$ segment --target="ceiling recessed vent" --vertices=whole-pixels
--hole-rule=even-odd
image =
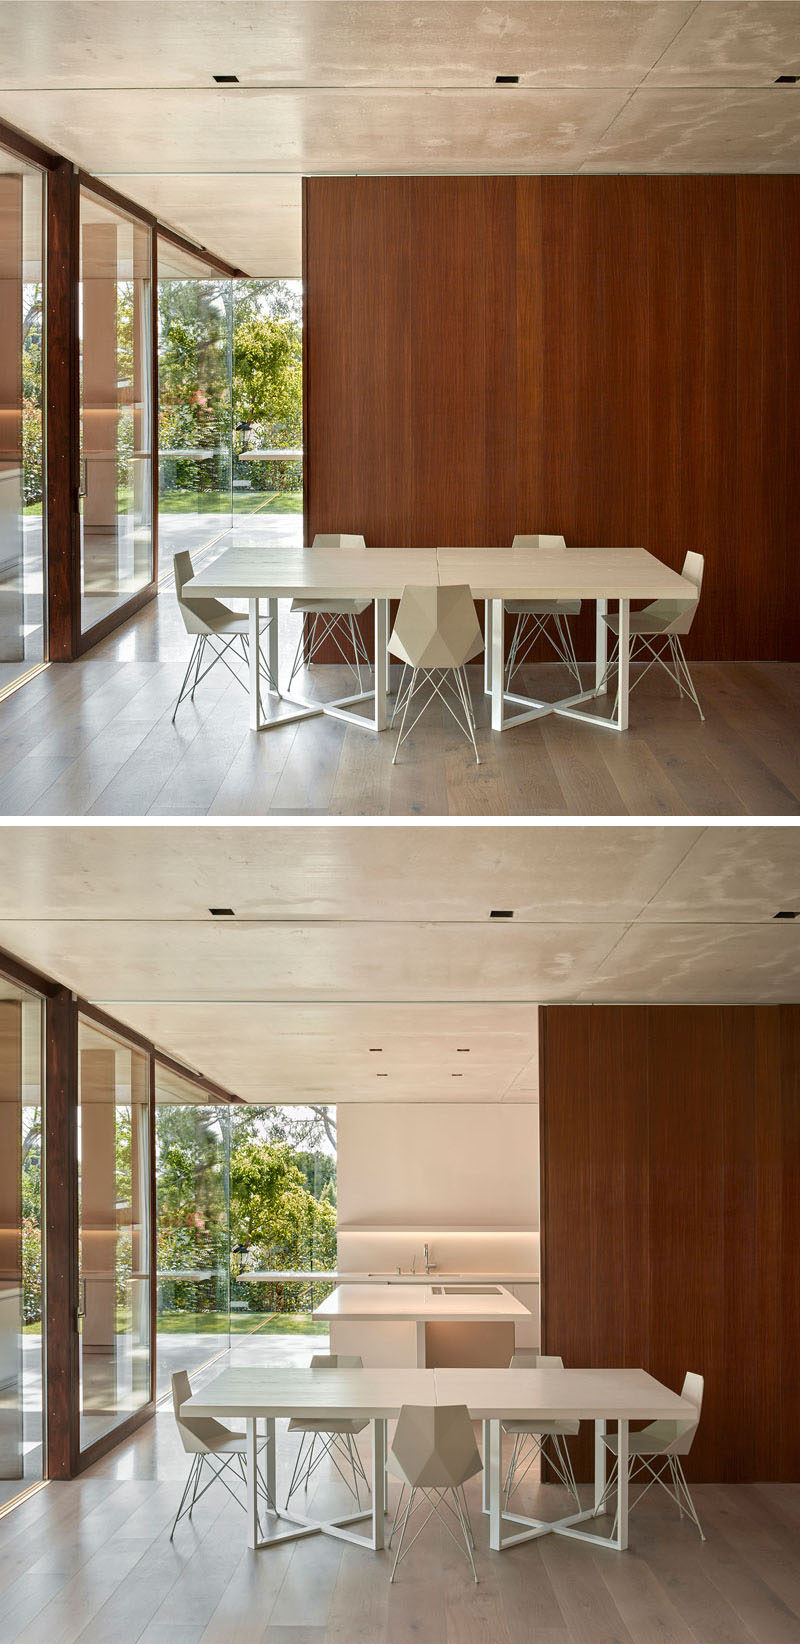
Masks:
[[[239,79],[237,75],[233,74],[215,74],[213,78],[216,84],[223,85],[232,85],[239,84]]]
[[[495,76],[495,84],[500,85],[517,85],[519,82],[519,75],[501,75],[503,74]]]
[[[773,917],[778,920],[794,920],[800,917],[800,910],[780,910]]]
[[[470,1053],[470,1047],[457,1047],[457,1053]]]
[[[511,919],[515,916],[513,910],[499,909],[490,910],[490,919]]]
[[[458,1073],[454,1072],[450,1074],[452,1078],[459,1078],[464,1076],[459,1072]]]
[[[375,1077],[388,1078],[388,1073],[384,1072],[378,1072]]]
[[[382,1047],[369,1047],[370,1053],[383,1053]]]
[[[233,908],[229,907],[212,907],[207,911],[214,917],[236,917]]]
[[[791,74],[782,74],[777,77],[774,83],[777,84],[797,84],[800,76]]]

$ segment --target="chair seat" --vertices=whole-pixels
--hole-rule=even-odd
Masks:
[[[514,615],[524,615],[545,616],[549,615],[576,616],[581,612],[581,599],[571,599],[544,601],[536,601],[518,600],[504,601],[504,610],[508,613]]]
[[[677,1422],[663,1421],[655,1421],[641,1431],[629,1433],[629,1453],[652,1456],[662,1454],[676,1445],[683,1436]],[[611,1454],[618,1455],[618,1436],[613,1434],[604,1437],[603,1442]]]
[[[293,599],[291,605],[291,612],[312,615],[341,614],[355,617],[360,615],[367,610],[372,602],[369,600],[324,598],[318,601],[302,599]]]
[[[475,1455],[464,1463],[463,1467],[459,1468],[457,1477],[451,1466],[436,1455],[432,1455],[421,1468],[406,1470],[391,1450],[387,1462],[387,1469],[393,1477],[414,1488],[452,1489],[455,1484],[462,1484],[482,1471],[484,1466],[476,1447]]]
[[[631,634],[658,636],[667,633],[679,619],[685,615],[686,607],[677,602],[655,602],[644,610],[630,613],[629,630]],[[611,632],[617,637],[619,633],[619,613],[608,613],[603,619]]]
[[[328,1418],[312,1419],[292,1418],[289,1423],[289,1432],[305,1432],[309,1433],[355,1435],[363,1431],[369,1424],[368,1418],[361,1419],[353,1418]]]
[[[510,1435],[527,1434],[537,1436],[573,1436],[578,1434],[580,1426],[579,1420],[549,1420],[505,1422],[501,1423],[503,1432]]]

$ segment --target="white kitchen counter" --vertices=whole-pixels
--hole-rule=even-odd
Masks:
[[[423,1283],[341,1284],[313,1311],[313,1319],[330,1324],[332,1352],[359,1353],[366,1364],[379,1363],[411,1364],[423,1369],[427,1362],[427,1325],[513,1326],[531,1320],[530,1309],[503,1285],[481,1280],[474,1283],[428,1279]]]
[[[538,1273],[530,1271],[508,1272],[451,1271],[434,1269],[427,1275],[425,1271],[397,1273],[395,1269],[379,1272],[354,1271],[350,1272],[315,1270],[268,1270],[246,1271],[236,1276],[237,1280],[256,1283],[275,1282],[311,1282],[353,1285],[428,1285],[436,1283],[458,1284],[491,1283],[514,1286],[540,1283]]]

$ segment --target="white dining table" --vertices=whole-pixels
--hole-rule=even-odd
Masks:
[[[256,731],[325,713],[377,734],[387,728],[389,602],[400,597],[406,584],[429,585],[469,584],[474,598],[485,602],[486,628],[484,691],[491,696],[491,726],[497,733],[550,714],[566,716],[596,727],[622,732],[628,728],[629,672],[629,616],[631,600],[695,599],[696,587],[641,547],[584,547],[529,551],[492,547],[390,548],[306,548],[241,541],[228,549],[184,585],[183,597],[239,598],[248,601],[250,617],[250,726]],[[281,688],[279,681],[278,600],[290,598],[321,600],[327,597],[371,600],[374,604],[375,679],[373,689],[324,703]],[[553,702],[505,690],[504,601],[570,599],[592,600],[596,604],[594,677],[585,689]],[[613,603],[618,604],[620,647],[617,694],[612,714],[589,713],[582,705],[607,693],[608,631],[605,618]],[[263,614],[268,615],[269,672],[277,687],[269,686],[268,696],[294,710],[265,720],[262,711],[261,653],[258,642]],[[372,713],[357,711],[359,703],[372,702]]]
[[[244,1419],[247,1436],[248,1545],[255,1548],[322,1533],[375,1550],[383,1549],[387,1503],[387,1420],[397,1418],[403,1405],[466,1405],[473,1420],[483,1422],[483,1507],[489,1518],[489,1548],[498,1552],[547,1534],[558,1534],[622,1552],[628,1547],[628,1451],[630,1421],[692,1420],[696,1408],[641,1369],[446,1369],[380,1368],[307,1370],[290,1368],[229,1367],[181,1405],[181,1415]],[[282,1418],[316,1419],[346,1417],[369,1419],[372,1431],[372,1504],[368,1510],[322,1519],[278,1506],[276,1496],[276,1421]],[[502,1421],[561,1419],[593,1420],[595,1430],[593,1502],[588,1508],[549,1521],[503,1510]],[[607,1452],[603,1441],[609,1420],[617,1424],[620,1460],[615,1537],[580,1527],[597,1515],[605,1493]],[[259,1509],[257,1421],[266,1421],[266,1516],[272,1520],[276,1531],[262,1539]],[[353,1524],[371,1518],[371,1532],[367,1537],[352,1529]]]

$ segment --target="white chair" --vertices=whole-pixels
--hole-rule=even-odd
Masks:
[[[388,1459],[388,1471],[401,1481],[401,1491],[389,1540],[389,1548],[399,1523],[400,1537],[390,1579],[393,1583],[398,1566],[435,1513],[461,1552],[465,1550],[476,1583],[478,1579],[474,1558],[475,1543],[464,1487],[467,1480],[483,1470],[467,1406],[416,1406],[404,1405],[401,1409]],[[406,1547],[405,1542],[407,1528],[414,1513],[423,1505],[429,1510]],[[406,1489],[410,1492],[404,1507]]]
[[[363,690],[361,664],[369,665],[367,650],[356,620],[369,607],[371,600],[335,599],[329,597],[318,600],[294,599],[291,604],[291,612],[312,619],[307,639],[304,624],[293,662],[289,680],[289,690],[296,674],[303,664],[310,665],[328,638],[332,641],[342,659],[357,677],[359,690]],[[364,535],[339,533],[316,533],[312,548],[365,549]]]
[[[401,712],[402,717],[392,762],[396,763],[400,746],[411,733],[431,702],[437,697],[472,743],[477,763],[480,763],[474,729],[474,716],[465,664],[483,651],[484,645],[470,588],[466,585],[438,586],[408,586],[404,588],[388,647],[389,653],[403,661],[404,667],[392,720]],[[406,731],[406,721],[412,701],[427,684],[432,688]],[[411,673],[407,684],[406,679],[409,668]]]
[[[511,679],[530,654],[537,639],[541,636],[548,640],[559,659],[574,677],[579,688],[582,684],[568,619],[577,616],[581,609],[581,599],[504,601],[504,610],[517,617],[506,669],[506,690],[510,685]],[[516,534],[513,540],[512,551],[530,553],[541,549],[562,550],[566,548],[564,536],[541,534]]]
[[[514,1446],[505,1481],[504,1505],[507,1510],[512,1495],[519,1487],[534,1461],[541,1457],[549,1463],[559,1480],[573,1496],[580,1509],[580,1502],[571,1459],[566,1441],[568,1437],[578,1435],[580,1421],[562,1418],[553,1420],[511,1421],[502,1423],[502,1432],[514,1436]],[[510,1368],[564,1369],[562,1357],[552,1355],[541,1355],[531,1352],[515,1353],[510,1362]],[[551,1448],[545,1449],[549,1440]]]
[[[681,1458],[690,1452],[700,1420],[705,1378],[691,1371],[685,1375],[681,1396],[695,1406],[697,1416],[683,1421],[655,1421],[640,1431],[629,1434],[629,1483],[649,1478],[634,1502],[629,1502],[629,1513],[640,1503],[654,1483],[658,1483],[677,1506],[681,1518],[686,1514],[697,1529],[702,1541],[706,1539],[702,1530],[685,1477]],[[617,1488],[618,1470],[618,1439],[615,1434],[604,1437],[604,1444],[615,1459],[598,1512],[602,1511],[609,1496]],[[617,1516],[615,1516],[612,1538],[616,1533]]]
[[[243,1509],[246,1505],[224,1474],[232,1467],[234,1484],[248,1484],[243,1458],[247,1447],[246,1434],[232,1430],[212,1417],[188,1417],[180,1415],[181,1406],[191,1395],[192,1390],[188,1373],[183,1370],[174,1373],[171,1379],[173,1410],[183,1450],[192,1457],[189,1473],[170,1534],[171,1541],[179,1520],[187,1514],[191,1516],[194,1507],[214,1482],[221,1482]],[[258,1476],[262,1494],[273,1511],[275,1503],[269,1497],[263,1476],[259,1467]],[[211,1477],[200,1487],[204,1468],[210,1472]],[[269,1441],[262,1439],[258,1451],[263,1451]]]
[[[369,1483],[354,1440],[368,1425],[368,1419],[326,1417],[319,1419],[291,1418],[288,1431],[302,1435],[286,1501],[287,1508],[294,1492],[301,1486],[307,1490],[311,1477],[328,1455],[360,1508],[359,1480],[369,1489]],[[322,1371],[333,1369],[361,1369],[362,1363],[361,1355],[312,1355],[310,1369]]]
[[[197,686],[218,661],[222,661],[246,692],[249,684],[231,664],[232,658],[241,656],[246,665],[249,661],[249,619],[246,613],[237,613],[215,597],[186,599],[183,593],[184,585],[195,575],[189,551],[175,553],[173,565],[178,607],[187,633],[195,638],[193,648],[172,716],[174,723],[178,708],[187,695],[193,699]],[[270,689],[278,689],[262,650],[261,660]],[[203,667],[207,647],[212,659]],[[268,618],[261,626],[261,633],[270,624]]]
[[[681,575],[695,585],[697,591],[694,599],[680,600],[661,599],[652,602],[641,611],[630,614],[630,663],[649,656],[650,660],[635,680],[631,679],[629,689],[640,682],[655,663],[660,664],[677,686],[681,697],[685,694],[693,701],[703,722],[704,717],[683,650],[682,637],[690,631],[698,607],[703,578],[704,556],[691,551],[686,554]],[[606,671],[606,678],[618,666],[619,646],[619,614],[608,614],[604,620],[617,641]]]

